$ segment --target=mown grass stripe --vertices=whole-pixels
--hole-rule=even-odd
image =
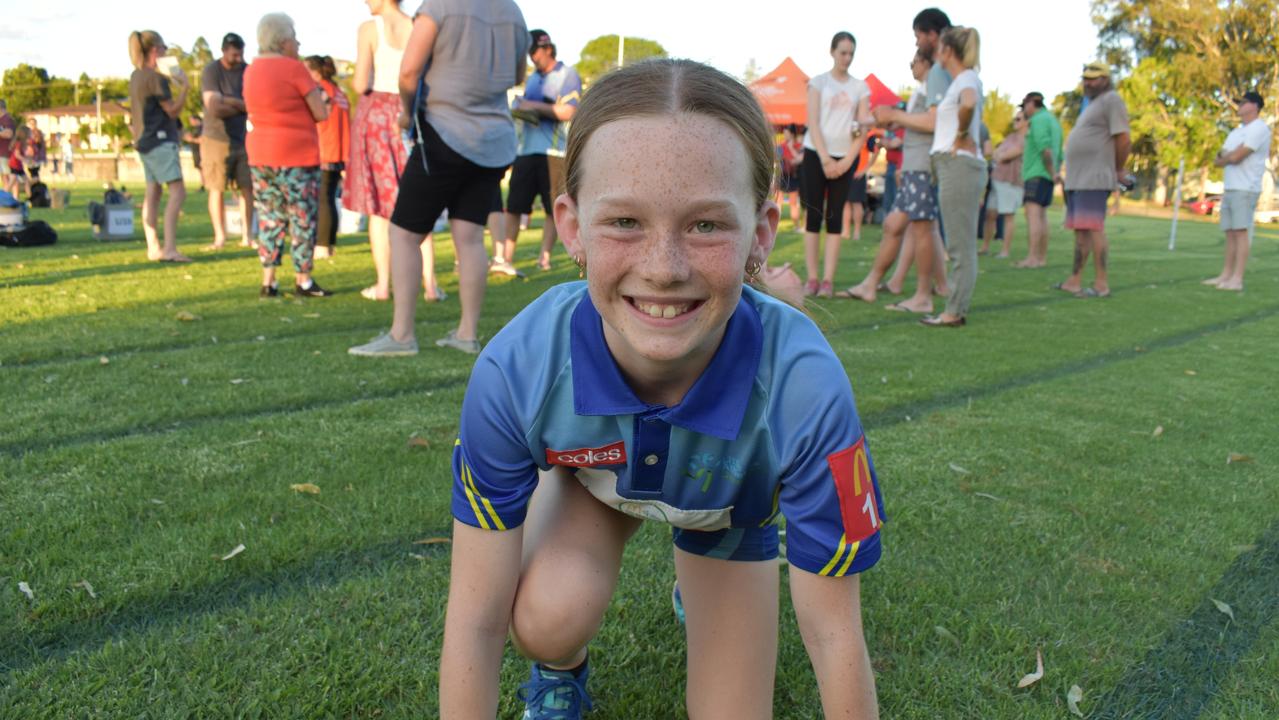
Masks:
[[[1275,521],[1255,543],[1255,548],[1238,556],[1189,616],[1172,628],[1163,641],[1127,672],[1109,693],[1099,700],[1096,710],[1088,716],[1094,720],[1117,720],[1135,718],[1158,718],[1162,720],[1192,720],[1200,716],[1214,699],[1221,684],[1250,652],[1266,627],[1279,618],[1279,520]],[[1233,621],[1216,608],[1213,598],[1231,605],[1235,616]]]

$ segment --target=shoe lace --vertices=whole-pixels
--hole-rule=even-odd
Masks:
[[[522,685],[517,692],[518,699],[526,702],[533,711],[538,713],[535,717],[548,719],[557,718],[579,718],[583,710],[593,710],[593,704],[586,690],[584,681],[576,677],[547,677],[540,674]],[[548,696],[565,703],[566,707],[549,711],[556,714],[547,714],[543,707]]]

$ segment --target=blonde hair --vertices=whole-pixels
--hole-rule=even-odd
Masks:
[[[582,179],[581,161],[585,147],[596,130],[613,121],[634,117],[672,116],[683,113],[699,114],[721,121],[732,129],[744,146],[751,166],[753,194],[757,211],[769,197],[773,179],[774,155],[773,133],[757,100],[747,87],[734,78],[705,64],[683,59],[653,59],[640,62],[609,73],[599,80],[587,91],[573,120],[567,143],[566,160],[566,192],[576,200]]]
[[[289,15],[282,13],[270,13],[263,16],[259,22],[257,29],[257,36],[260,53],[281,53],[283,42],[296,37],[294,22]]]
[[[165,44],[161,36],[154,31],[147,30],[132,32],[129,37],[128,47],[131,62],[135,69],[140,69],[145,65],[147,57],[154,48]]]
[[[965,68],[971,69],[980,68],[980,39],[978,31],[971,27],[955,26],[944,31],[941,37],[942,44],[950,49],[960,61]]]

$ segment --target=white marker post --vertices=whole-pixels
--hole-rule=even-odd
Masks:
[[[1175,246],[1179,211],[1182,195],[1182,184],[1185,164],[1184,157],[1180,160],[1176,183],[1174,197],[1172,221],[1169,245],[1169,251],[1175,251]]]
[[[622,69],[624,62],[624,49],[625,39],[623,34],[619,32],[619,45],[617,61],[617,67]]]

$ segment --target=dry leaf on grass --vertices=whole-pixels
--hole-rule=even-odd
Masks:
[[[948,641],[958,646],[960,645],[960,641],[953,633],[943,626],[938,625],[934,627],[935,632],[939,637]]]
[[[994,501],[1001,502],[1003,501],[1003,499],[994,495],[982,492],[978,492],[973,494],[977,497],[980,497]]]
[[[35,597],[33,592],[29,585],[24,581],[20,581],[18,584],[18,590],[27,597],[29,601],[35,602]]]
[[[970,474],[970,471],[954,463],[949,463],[949,468],[953,471],[959,474],[965,475]]]
[[[322,316],[318,313],[307,313],[303,315],[304,316],[302,317],[314,319],[319,318]]]
[[[226,561],[231,559],[243,552],[246,548],[244,544],[239,544],[232,550],[221,558],[222,561]]]
[[[106,365],[110,364],[110,360],[106,355],[100,357],[98,362],[102,365]]]
[[[451,540],[445,537],[433,537],[414,541],[412,544],[417,545],[428,545],[449,544]]]
[[[429,441],[425,438],[415,436],[411,436],[408,441],[408,447],[411,449],[415,447],[420,447],[430,449],[431,445]]]
[[[237,385],[243,384],[248,381],[242,378],[235,378],[230,380],[230,384]]]
[[[1025,688],[1039,681],[1044,676],[1044,669],[1042,653],[1038,648],[1036,652],[1037,662],[1036,671],[1025,675],[1018,683],[1017,688]]]
[[[1161,425],[1155,428],[1152,434],[1152,438],[1157,438],[1161,436],[1164,432],[1164,427]]]
[[[91,584],[87,580],[82,580],[73,584],[72,587],[78,587],[84,589],[92,599],[96,599],[96,594]]]
[[[428,560],[427,556],[415,553],[409,553],[409,556],[420,561],[424,561]]]
[[[301,483],[297,484],[291,484],[290,489],[296,492],[317,495],[321,492],[319,487],[311,483]]]
[[[186,322],[192,322],[201,320],[201,317],[190,312],[184,310],[178,312],[175,317],[177,321]]]
[[[1233,613],[1233,610],[1230,605],[1214,598],[1210,598],[1218,611],[1229,617],[1231,621],[1235,621],[1235,617]]]
[[[1186,370],[1185,373],[1188,376],[1197,376],[1197,372],[1193,370]]]
[[[1082,701],[1083,697],[1083,690],[1077,685],[1072,685],[1066,696],[1067,706],[1071,713],[1079,717],[1084,717],[1083,713],[1078,707],[1078,703]]]
[[[1234,463],[1245,463],[1250,462],[1253,460],[1252,456],[1232,452],[1228,455],[1227,462],[1228,465]]]

